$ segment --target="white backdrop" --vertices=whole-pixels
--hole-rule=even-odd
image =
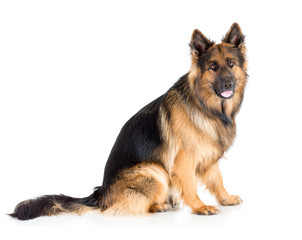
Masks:
[[[298,1],[134,1],[17,1],[0,1],[0,169],[1,199],[0,209],[1,239],[66,239],[141,238],[151,239],[164,237],[247,239],[281,237],[288,239],[301,239],[301,153],[301,93],[302,89],[301,68],[301,8]],[[117,135],[123,124],[142,107],[166,91],[175,81],[190,69],[189,42],[193,29],[197,28],[218,43],[234,21],[239,23],[246,37],[249,62],[249,81],[242,109],[237,118],[238,132],[235,144],[220,163],[226,187],[231,194],[239,194],[243,200],[243,205],[234,207],[221,207],[221,214],[214,216],[193,216],[187,208],[177,212],[158,214],[152,217],[132,218],[108,218],[96,213],[87,213],[81,217],[68,215],[21,222],[10,218],[4,213],[10,213],[19,201],[45,194],[62,193],[76,197],[83,197],[92,193],[92,188],[101,184],[105,162]],[[216,204],[215,200],[201,188],[200,196],[208,204]]]

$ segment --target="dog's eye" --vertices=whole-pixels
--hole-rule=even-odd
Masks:
[[[218,67],[216,63],[212,63],[210,66],[210,69],[214,71],[215,71],[219,68]]]
[[[235,65],[233,61],[229,60],[228,59],[227,63],[230,68],[231,68]]]

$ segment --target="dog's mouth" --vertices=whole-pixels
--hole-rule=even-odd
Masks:
[[[216,91],[216,94],[220,97],[226,99],[232,98],[234,94],[234,90],[227,90],[220,92]]]
[[[220,95],[224,98],[229,98],[233,96],[233,90],[227,90],[220,93]]]

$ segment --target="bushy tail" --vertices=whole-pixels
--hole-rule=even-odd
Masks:
[[[100,196],[99,192],[103,189],[101,187],[91,195],[87,197],[83,198],[75,198],[63,195],[47,195],[34,199],[30,199],[19,203],[16,207],[13,213],[9,215],[20,220],[27,220],[35,218],[42,216],[47,216],[58,215],[64,213],[75,213],[80,215],[88,210],[98,209],[100,202]]]

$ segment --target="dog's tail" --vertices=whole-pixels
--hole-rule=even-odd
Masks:
[[[94,193],[87,197],[83,198],[75,198],[63,195],[46,195],[39,197],[35,199],[31,199],[21,202],[16,206],[14,212],[9,216],[16,218],[20,220],[27,220],[35,218],[42,216],[48,216],[57,215],[65,213],[74,213],[80,215],[89,210],[99,209],[102,203],[102,198],[104,191],[102,187],[96,187]]]

